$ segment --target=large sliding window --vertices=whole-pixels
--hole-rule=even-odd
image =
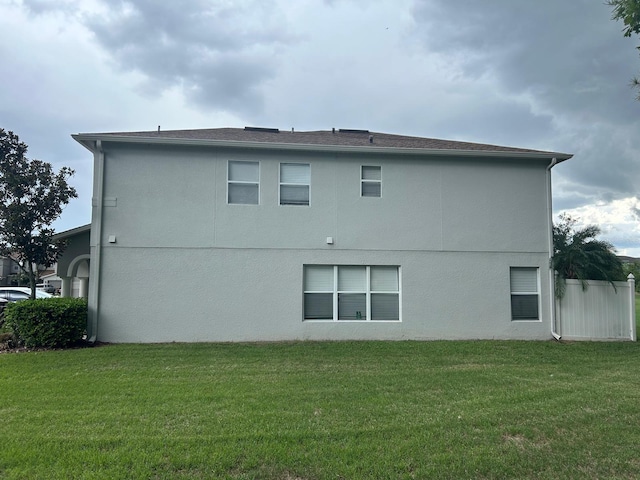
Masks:
[[[511,307],[512,315],[512,320],[516,321],[521,320],[539,320],[539,281],[538,268],[534,267],[511,267],[510,272]]]
[[[320,265],[304,265],[304,320],[351,321],[400,321],[400,268],[396,266],[342,266]]]
[[[310,164],[294,163],[280,163],[280,205],[310,205]]]
[[[233,161],[228,161],[228,176],[227,191],[229,204],[240,204],[259,205],[259,162]]]

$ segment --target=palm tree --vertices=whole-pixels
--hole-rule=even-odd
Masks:
[[[551,261],[551,266],[557,273],[557,279],[555,287],[555,293],[558,298],[563,298],[566,287],[566,279],[578,279],[581,283],[583,290],[588,289],[588,280],[602,280],[610,282],[615,289],[614,281],[624,280],[623,265],[614,252],[614,246],[607,242],[595,239],[600,233],[600,228],[594,225],[590,225],[580,229],[574,229],[577,221],[571,217],[563,214],[560,218],[560,222],[553,225],[553,236],[554,254]]]

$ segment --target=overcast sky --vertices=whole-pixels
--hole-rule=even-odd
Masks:
[[[176,1],[138,0],[0,0],[0,127],[13,131],[29,146],[28,156],[77,170],[72,182],[79,192],[55,226],[59,231],[90,223],[92,156],[69,136],[73,133],[140,130],[259,126],[301,130],[348,128],[574,153],[574,158],[553,169],[554,213],[567,212],[588,224],[596,223],[621,254],[640,255],[640,105],[628,83],[640,71],[639,38],[623,38],[622,25],[611,20],[611,9],[601,0],[254,0],[190,0]]]

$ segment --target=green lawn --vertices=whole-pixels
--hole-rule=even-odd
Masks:
[[[302,479],[405,478],[640,478],[640,345],[633,343],[512,342],[331,342],[323,343],[122,345],[73,350],[0,355],[0,478],[154,478]]]

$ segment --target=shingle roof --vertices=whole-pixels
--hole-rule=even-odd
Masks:
[[[79,141],[90,138],[100,138],[106,140],[110,138],[123,140],[127,138],[142,140],[163,140],[217,142],[242,142],[290,145],[308,145],[346,147],[362,147],[380,149],[396,149],[440,151],[455,151],[512,154],[557,157],[562,160],[570,158],[570,154],[476,143],[417,137],[359,130],[340,129],[315,131],[281,131],[277,129],[252,127],[243,128],[217,128],[211,129],[147,131],[133,132],[117,132],[73,135]]]

